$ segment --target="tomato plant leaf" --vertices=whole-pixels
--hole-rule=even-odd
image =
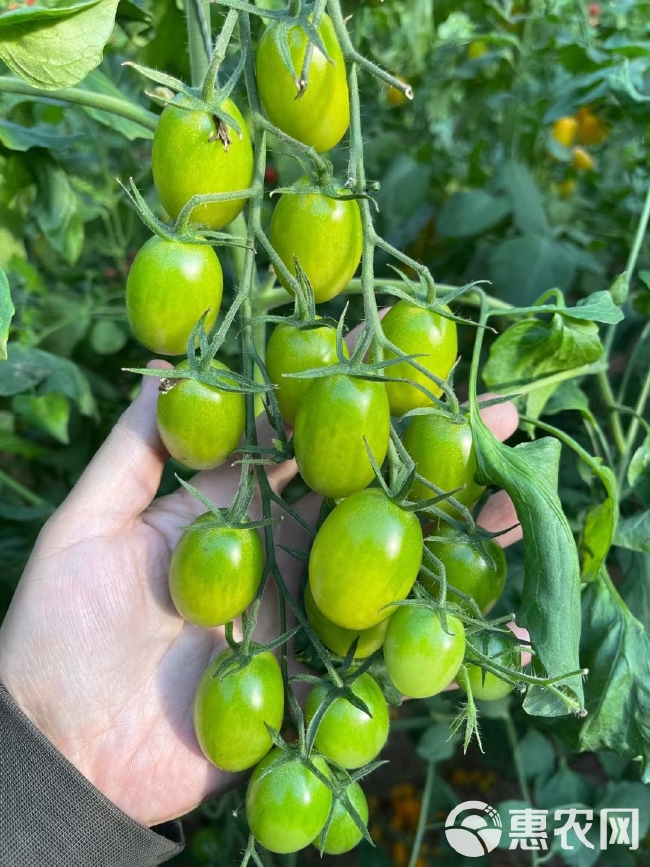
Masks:
[[[117,131],[123,135],[129,140],[134,140],[140,138],[153,139],[153,131],[137,123],[110,112],[84,106],[83,110],[96,121]],[[125,100],[125,94],[105,75],[100,70],[94,69],[83,81],[84,90],[115,97]]]
[[[588,714],[579,732],[579,745],[582,750],[611,750],[630,758],[642,757],[642,780],[650,783],[650,640],[641,623],[632,616],[606,575],[601,572],[601,578],[586,587],[582,598],[583,626],[581,649],[582,664],[590,670],[585,686],[585,697]]]
[[[101,62],[103,49],[113,29],[118,0],[91,0],[86,2],[49,9],[40,7],[20,10],[0,16],[0,57],[12,71],[32,86],[47,90],[58,90],[76,85]]]
[[[20,151],[24,152],[34,147],[40,147],[52,150],[64,150],[80,139],[80,135],[67,136],[54,134],[46,128],[26,127],[0,118],[0,141],[8,150]]]
[[[61,443],[68,444],[69,440],[68,431],[70,412],[70,404],[68,399],[60,394],[53,393],[40,396],[28,394],[16,395],[11,402],[14,412],[30,424],[48,434]]]
[[[550,228],[544,207],[544,202],[541,192],[530,171],[526,166],[513,160],[507,160],[503,165],[498,177],[499,186],[503,189],[510,202],[516,227],[524,234],[531,233],[546,235],[550,234]]]
[[[499,223],[509,214],[511,209],[509,203],[504,199],[490,194],[483,190],[460,191],[449,197],[440,210],[436,223],[437,234],[442,237],[466,237],[479,234],[491,228]]]
[[[73,189],[68,176],[64,169],[47,156],[32,160],[32,169],[37,179],[37,194],[33,207],[33,212],[39,226],[52,246],[64,259],[70,265],[75,263],[82,250],[84,238],[84,226],[79,213],[77,197]]]
[[[492,390],[504,393],[526,393],[525,414],[536,419],[543,410],[547,401],[562,381],[556,380],[550,383],[538,382],[541,378],[567,371],[571,371],[598,360],[603,353],[597,324],[557,313],[549,321],[533,318],[521,320],[512,325],[497,338],[491,346],[489,358],[483,370],[484,383]]]
[[[544,292],[552,288],[568,289],[575,275],[576,264],[573,252],[569,246],[552,238],[539,234],[528,234],[506,240],[494,247],[488,263],[490,278],[497,286],[503,299],[517,305],[528,304]]]
[[[609,290],[602,290],[594,293],[586,298],[579,301],[575,307],[565,309],[564,314],[570,316],[575,319],[580,319],[609,324],[616,324],[624,319],[624,314],[616,304]]]
[[[15,312],[15,308],[12,300],[10,288],[7,277],[3,269],[0,266],[0,360],[5,360],[7,357],[7,343],[9,330],[12,318]]]
[[[561,445],[556,439],[547,437],[512,448],[498,441],[480,419],[478,412],[472,411],[472,425],[476,448],[479,482],[492,483],[507,491],[511,498],[523,530],[525,576],[517,623],[528,629],[536,656],[532,664],[537,674],[557,677],[579,669],[580,609],[580,576],[578,554],[572,532],[561,506],[557,491]],[[555,692],[532,685],[524,701],[524,709],[531,714],[553,716],[569,713],[571,709]],[[576,711],[582,707],[583,689],[580,677],[574,676],[560,687]]]
[[[583,529],[580,547],[582,558],[582,577],[585,582],[597,580],[600,571],[612,543],[618,518],[618,499],[616,479],[613,472],[598,459],[594,458],[591,464],[593,469],[598,461],[597,473],[607,492],[607,498],[588,512]]]
[[[613,545],[637,552],[646,552],[650,553],[650,510],[629,517],[623,518],[619,521],[614,535]]]
[[[628,483],[643,504],[646,505],[650,504],[650,435],[648,435],[639,447],[635,450],[628,468],[627,475]]]

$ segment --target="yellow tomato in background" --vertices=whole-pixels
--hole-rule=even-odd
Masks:
[[[565,147],[571,147],[575,139],[578,128],[578,122],[574,117],[566,116],[555,121],[552,128],[552,136],[557,142]]]
[[[576,114],[577,124],[577,141],[583,145],[597,145],[602,143],[607,138],[608,132],[608,126],[594,114],[589,107],[581,107]]]
[[[584,148],[580,147],[576,147],[573,151],[572,164],[573,168],[579,171],[585,171],[592,170],[595,166],[595,161],[591,154]]]

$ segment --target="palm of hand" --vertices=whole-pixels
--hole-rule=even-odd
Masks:
[[[56,746],[98,789],[130,816],[145,825],[153,825],[184,814],[210,795],[230,787],[235,777],[218,770],[203,757],[193,734],[192,707],[195,687],[211,656],[226,645],[222,629],[203,629],[184,622],[176,612],[169,597],[167,578],[170,554],[183,528],[205,509],[183,490],[152,502],[166,458],[155,428],[156,379],[148,379],[138,399],[124,416],[62,507],[43,530],[0,633],[0,678],[19,705]],[[229,506],[238,484],[240,469],[227,466],[196,476],[193,481],[218,506]],[[492,530],[516,523],[511,504],[497,494],[482,516],[482,524]],[[275,590],[269,586],[255,638],[264,643],[278,634]],[[277,526],[277,542],[289,548],[307,548],[306,533],[288,519]],[[490,422],[503,439],[517,426],[512,408],[493,407]],[[297,587],[301,567],[278,548],[277,561],[287,585]],[[296,472],[292,461],[270,470],[270,481],[279,491]],[[313,524],[320,501],[313,495],[301,503],[304,517]]]

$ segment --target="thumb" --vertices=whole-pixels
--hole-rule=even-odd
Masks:
[[[84,536],[115,532],[134,519],[151,503],[157,491],[165,462],[168,456],[158,433],[156,422],[156,406],[159,382],[159,377],[145,376],[139,393],[131,405],[123,414],[63,504],[55,520],[59,518],[70,521],[76,535]],[[153,360],[147,366],[154,369],[167,369],[173,366],[167,361]]]

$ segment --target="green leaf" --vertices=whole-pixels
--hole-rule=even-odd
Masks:
[[[68,427],[70,412],[70,404],[67,398],[60,394],[47,394],[42,396],[28,395],[16,395],[12,401],[12,406],[16,414],[28,422],[51,436],[58,441],[64,444],[69,444]]]
[[[37,222],[53,249],[57,251],[69,265],[74,265],[82,251],[84,238],[84,226],[78,211],[77,197],[71,186],[67,173],[49,158],[45,156],[32,161],[32,169],[37,180],[37,194],[33,207],[33,212]]]
[[[538,777],[547,778],[552,774],[556,766],[556,755],[551,741],[538,730],[530,728],[519,743],[519,751],[525,776],[530,780]]]
[[[613,541],[613,545],[633,551],[650,553],[650,511],[645,511],[629,517],[620,519],[616,528]]]
[[[0,267],[0,360],[6,360],[7,356],[7,343],[9,330],[12,318],[15,312],[15,308],[12,301],[10,287],[4,270]]]
[[[482,190],[455,192],[443,205],[436,221],[437,234],[442,237],[467,237],[481,233],[501,222],[510,212],[510,205],[504,199],[492,195]]]
[[[95,402],[88,381],[79,367],[68,359],[62,358],[42,350],[16,343],[10,343],[8,347],[8,360],[0,362],[0,396],[11,396],[35,389],[38,395],[59,394],[65,396],[76,403],[81,413],[85,415],[95,415]]]
[[[598,476],[605,487],[608,497],[589,511],[586,518],[582,534],[580,549],[582,557],[582,577],[585,582],[597,580],[613,540],[618,518],[618,498],[616,478],[610,468],[604,465],[598,458],[594,458],[591,466],[598,465]]]
[[[558,387],[545,405],[544,410],[544,415],[554,415],[565,411],[574,410],[583,413],[590,413],[589,401],[587,396],[574,379],[563,381]]]
[[[92,108],[84,107],[84,111],[95,120],[117,131],[130,140],[142,138],[153,139],[153,132],[139,124],[110,112]],[[125,94],[105,75],[99,70],[94,70],[83,80],[83,89],[100,94],[125,99]]]
[[[444,723],[436,723],[427,728],[420,739],[416,748],[417,755],[423,760],[429,762],[441,762],[451,757],[455,754],[458,742],[461,738],[457,735],[452,735],[448,724]]]
[[[499,174],[498,179],[499,186],[503,189],[510,202],[514,221],[518,229],[524,234],[534,234],[547,235],[551,232],[545,211],[543,196],[532,175],[527,167],[513,160],[506,160]]]
[[[617,305],[623,305],[627,299],[629,294],[629,280],[627,272],[623,272],[616,278],[608,290],[614,303]]]
[[[591,322],[586,322],[557,313],[549,321],[533,318],[518,321],[505,330],[492,344],[488,360],[483,370],[483,380],[489,388],[501,393],[526,392],[525,414],[535,419],[540,415],[547,401],[559,385],[559,381],[548,384],[536,386],[536,381],[555,374],[576,369],[596,361],[601,357],[603,351],[599,336],[598,326]]]
[[[642,443],[635,451],[630,462],[627,473],[628,483],[643,504],[650,505],[650,435],[647,435]]]
[[[472,425],[477,456],[478,480],[482,483],[491,483],[507,491],[511,498],[523,530],[525,571],[521,605],[516,622],[528,629],[536,655],[532,667],[541,676],[556,677],[580,669],[578,650],[580,635],[580,575],[578,554],[572,532],[561,506],[557,491],[561,447],[558,440],[547,437],[512,448],[498,441],[473,408]],[[549,716],[568,714],[570,710],[562,699],[552,690],[531,686],[524,701],[524,709],[531,714]],[[569,697],[576,710],[582,707],[583,691],[581,677],[575,676],[558,688]]]
[[[582,725],[579,735],[579,749],[589,751],[610,750],[629,758],[642,757],[642,781],[650,783],[650,639],[641,624],[633,617],[616,592],[607,576],[603,575],[599,580],[588,585],[582,593],[583,625],[581,648],[582,664],[590,670],[585,685],[585,702],[588,714]]]
[[[490,277],[499,289],[499,295],[505,300],[518,306],[527,306],[543,293],[552,288],[568,289],[572,283],[576,270],[575,258],[570,248],[558,241],[540,234],[528,234],[521,237],[509,239],[496,246],[490,257],[489,264]]]
[[[549,810],[567,804],[591,803],[594,788],[587,778],[563,765],[548,779],[542,779],[537,781],[534,788],[534,801],[536,807]]]
[[[575,307],[567,308],[565,313],[575,319],[580,319],[609,324],[616,324],[624,319],[624,314],[615,303],[610,291],[605,290],[595,292],[586,298],[579,301]]]
[[[110,36],[114,23],[118,0],[90,0],[52,8],[39,7],[17,10],[0,16],[0,57],[12,71],[32,86],[47,90],[59,90],[76,85],[101,62],[104,46]]]
[[[64,136],[53,133],[45,127],[25,127],[0,118],[0,141],[7,149],[24,152],[33,147],[41,147],[53,150],[61,150],[69,148],[75,142],[82,137],[78,135]]]

